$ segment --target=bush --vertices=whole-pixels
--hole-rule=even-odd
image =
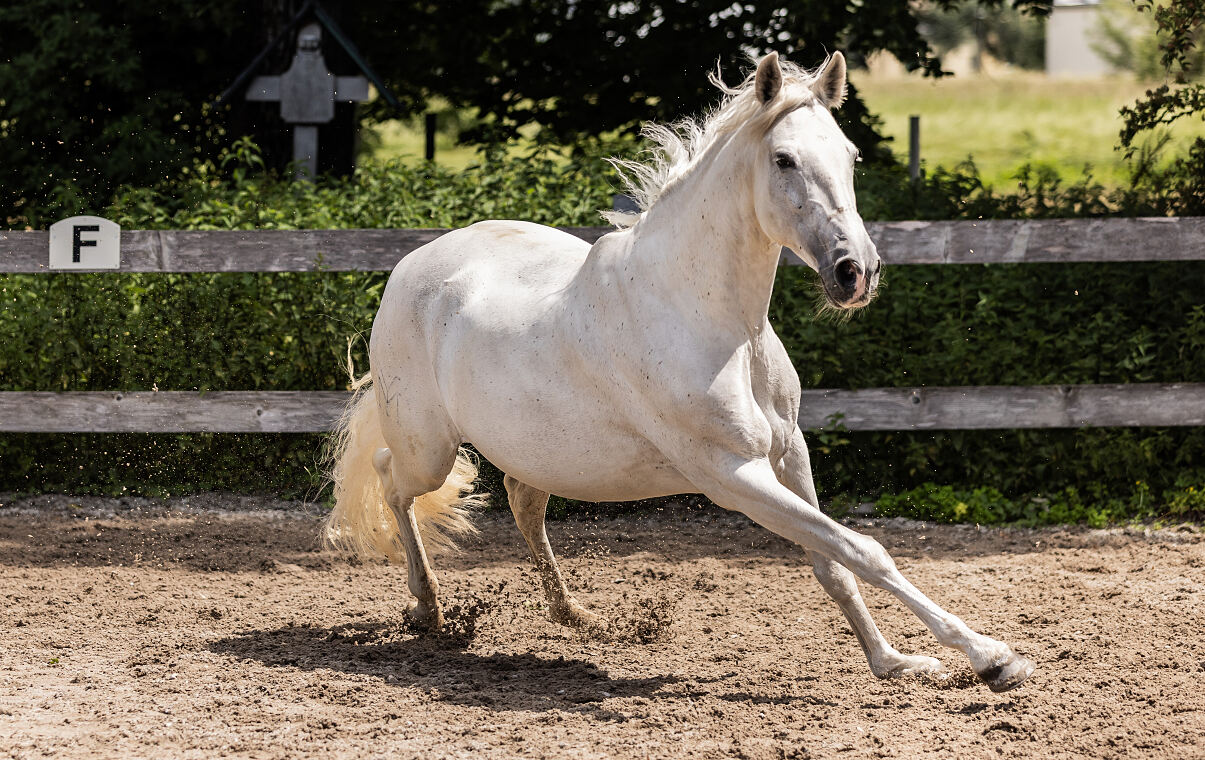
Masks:
[[[876,514],[885,517],[902,517],[946,523],[966,522],[980,524],[1008,523],[1030,527],[1083,522],[1093,527],[1102,527],[1119,521],[1137,519],[1149,520],[1180,519],[1189,515],[1205,513],[1205,500],[1197,486],[1183,486],[1165,491],[1161,499],[1156,498],[1149,483],[1139,480],[1124,495],[1095,483],[1086,489],[1069,486],[1045,494],[1008,498],[994,488],[984,487],[966,490],[928,483],[898,494],[883,494],[876,503]],[[1199,472],[1194,482],[1203,482]]]

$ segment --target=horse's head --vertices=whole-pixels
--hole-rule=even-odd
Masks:
[[[881,260],[856,208],[852,171],[859,152],[841,131],[830,111],[843,103],[846,87],[846,64],[840,52],[833,54],[816,78],[807,84],[785,83],[777,53],[768,54],[759,64],[754,79],[754,94],[765,114],[773,119],[755,156],[755,211],[762,230],[776,243],[791,248],[820,275],[826,300],[833,308],[852,309],[867,305],[878,287]]]

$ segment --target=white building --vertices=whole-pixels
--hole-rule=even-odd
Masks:
[[[1114,69],[1093,48],[1097,38],[1102,8],[1100,0],[1054,0],[1052,10],[1047,22],[1045,46],[1045,72],[1050,76],[1085,77],[1101,76],[1113,73]]]

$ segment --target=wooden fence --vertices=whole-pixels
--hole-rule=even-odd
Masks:
[[[1182,261],[1205,259],[1205,218],[1072,219],[1068,220],[1011,220],[868,223],[867,227],[888,266],[919,264],[1036,263]],[[257,231],[126,231],[121,233],[121,271],[142,272],[390,271],[402,256],[448,231],[443,229],[373,229],[367,230]],[[0,231],[0,272],[27,273],[47,271],[48,231]],[[612,229],[608,227],[561,228],[591,243]],[[784,264],[800,264],[796,256],[784,254]]]
[[[804,391],[800,423],[805,428],[822,428],[835,413],[848,430],[896,430],[1205,425],[1205,383],[1107,385],[926,387]],[[887,265],[934,264],[1184,261],[1205,259],[1205,217],[1079,220],[1015,220],[872,223],[867,226]],[[341,392],[210,392],[0,392],[0,432],[316,432],[328,429],[348,395]],[[403,255],[443,234],[447,230],[211,231],[129,231],[121,233],[121,271],[130,272],[389,271]],[[0,231],[0,273],[47,272],[48,232]],[[609,231],[605,226],[564,229],[590,242]],[[791,253],[784,251],[783,265],[801,263]]]

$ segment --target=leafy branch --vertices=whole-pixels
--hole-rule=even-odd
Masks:
[[[1161,61],[1169,74],[1174,70],[1175,89],[1166,84],[1148,92],[1131,107],[1123,107],[1120,112],[1123,122],[1120,138],[1121,146],[1125,148],[1127,159],[1136,151],[1135,141],[1140,134],[1164,125],[1169,125],[1183,117],[1199,114],[1205,119],[1205,85],[1186,83],[1194,73],[1191,57],[1194,50],[1205,36],[1205,0],[1178,0],[1168,3],[1158,3],[1153,0],[1132,0],[1138,12],[1153,13],[1160,39]]]

